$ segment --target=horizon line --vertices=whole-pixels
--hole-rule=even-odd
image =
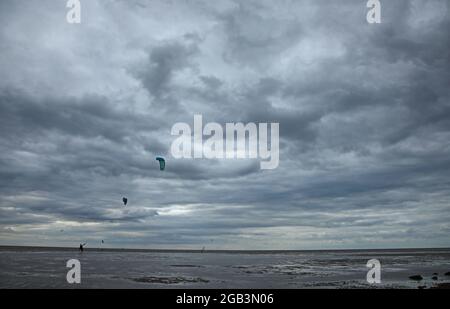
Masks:
[[[90,247],[85,247],[84,251],[117,251],[140,252],[218,252],[216,253],[225,252],[266,252],[307,252],[330,251],[372,251],[415,250],[450,250],[450,247],[414,247],[392,248],[362,248],[354,249],[356,248],[338,249],[205,249],[194,249],[182,248],[178,249],[162,248],[112,248]],[[16,245],[0,245],[0,250],[9,249],[37,249],[60,250],[78,250],[79,248],[75,246],[71,247],[49,246],[38,246]]]

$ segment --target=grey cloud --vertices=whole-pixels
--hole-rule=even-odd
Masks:
[[[51,1],[2,1],[0,12],[0,132],[0,244],[72,245],[84,239],[94,242],[103,238],[113,247],[203,247],[247,249],[363,248],[367,247],[448,246],[450,143],[450,73],[448,4],[445,0],[383,2],[382,25],[370,25],[365,22],[366,3],[350,0],[336,2],[308,1],[197,1],[186,5],[159,1],[91,1],[85,4],[82,25],[66,25],[63,7]],[[172,124],[182,121],[192,124],[194,114],[203,114],[203,122],[280,122],[280,166],[275,170],[261,171],[258,160],[175,160],[170,154]],[[166,171],[161,172],[155,159],[158,154],[167,157]],[[130,199],[126,208],[121,203],[122,195]],[[39,24],[32,16],[45,16]]]

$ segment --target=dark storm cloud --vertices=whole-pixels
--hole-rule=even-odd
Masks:
[[[123,142],[125,137],[132,136],[133,130],[155,130],[159,127],[157,119],[138,119],[138,115],[131,115],[125,111],[114,110],[105,98],[92,95],[83,97],[79,99],[69,98],[52,98],[36,99],[28,95],[7,90],[2,92],[0,99],[1,128],[2,132],[12,132],[5,137],[18,138],[33,134],[39,135],[51,130],[64,134],[88,138],[101,137],[116,142]],[[131,122],[132,126],[123,125]],[[136,120],[142,125],[136,124]]]
[[[367,24],[365,1],[191,1],[179,3],[136,1],[84,1],[81,25],[66,24],[64,6],[50,1],[2,1],[0,13],[0,72],[0,243],[61,245],[103,239],[114,247],[152,247],[275,248],[295,249],[314,248],[448,246],[450,167],[450,70],[448,1],[382,1],[382,24]],[[193,124],[193,114],[203,114],[203,122],[280,122],[280,166],[274,170],[260,170],[258,160],[176,160],[170,156],[171,128],[177,121]],[[166,171],[159,172],[155,155],[167,157]],[[125,208],[120,199],[125,195],[129,202]]]
[[[165,94],[170,93],[170,83],[173,77],[173,75],[176,71],[181,70],[189,65],[189,60],[195,51],[195,48],[185,46],[179,43],[168,43],[152,48],[149,53],[149,62],[144,67],[144,71],[140,73],[143,85],[149,92],[152,95],[159,99],[163,98]]]

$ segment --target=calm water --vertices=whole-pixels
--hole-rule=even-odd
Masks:
[[[437,283],[450,282],[450,277],[443,274],[450,271],[450,249],[379,250],[373,251],[320,251],[270,252],[261,253],[251,252],[167,252],[97,251],[87,250],[81,254],[74,250],[62,249],[0,248],[0,288],[367,288],[371,287],[366,281],[367,268],[366,264],[369,259],[376,258],[382,263],[382,283],[377,287],[404,288],[417,288],[420,284],[429,287]],[[78,259],[81,263],[81,285],[71,285],[66,282],[66,261],[73,258]],[[425,278],[419,283],[409,279],[408,276],[419,274]],[[431,280],[433,273],[438,273],[438,280]]]

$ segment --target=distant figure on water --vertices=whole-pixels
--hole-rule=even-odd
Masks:
[[[127,204],[128,199],[125,197],[123,197],[122,200],[124,205],[126,206]]]
[[[80,244],[79,249],[80,252],[83,252],[84,248],[84,247],[86,244],[85,242],[84,244]]]

